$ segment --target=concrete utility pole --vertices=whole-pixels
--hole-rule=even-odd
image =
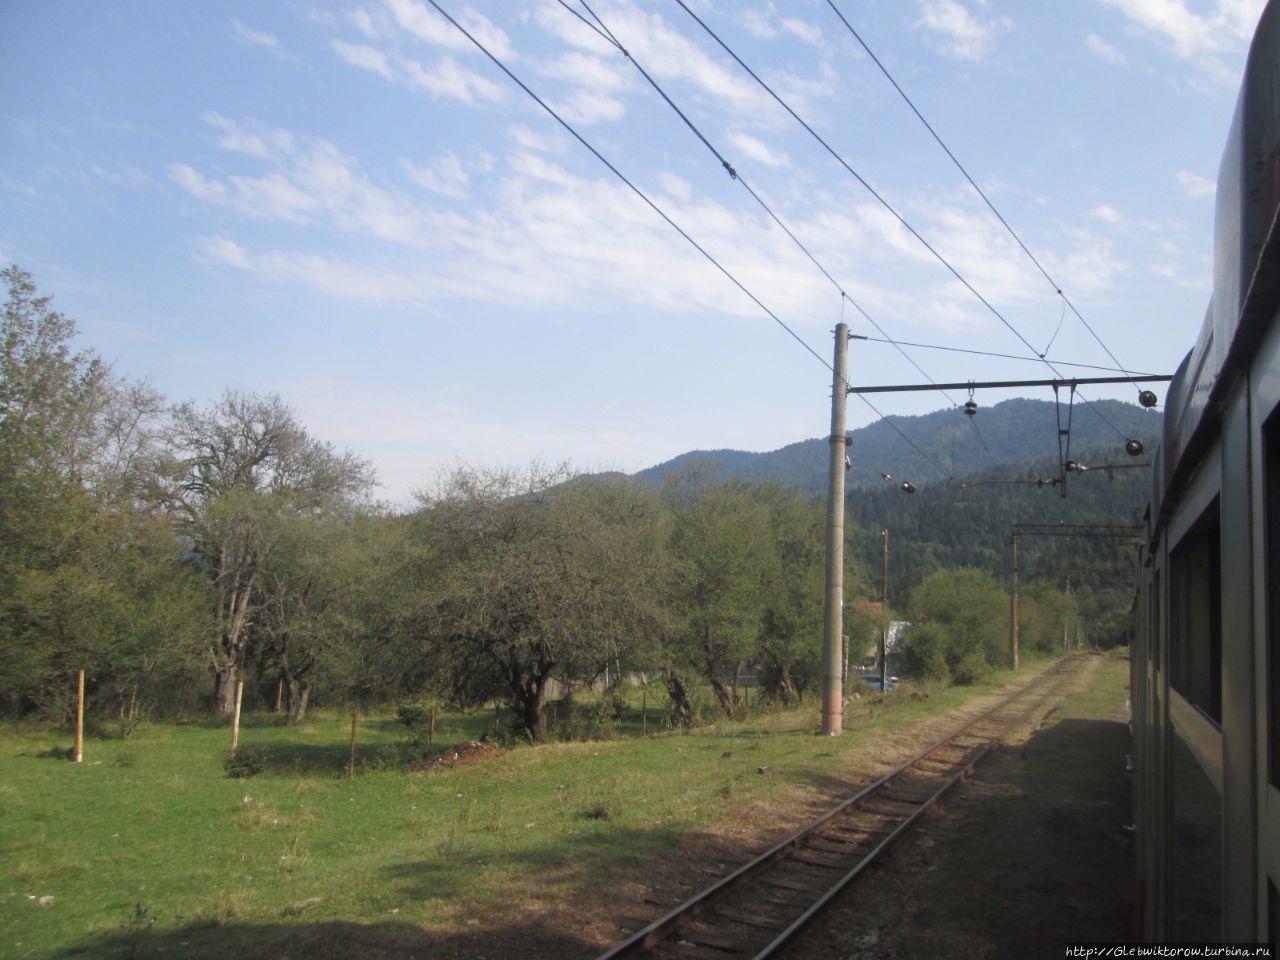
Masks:
[[[826,590],[824,624],[822,731],[824,735],[837,736],[842,730],[842,697],[841,642],[843,622],[843,560],[846,458],[848,442],[846,427],[848,326],[840,322],[835,331],[833,375],[827,518]]]
[[[887,638],[888,616],[888,573],[889,551],[889,532],[887,528],[882,530],[883,542],[882,600],[882,626],[879,647],[880,673],[880,689],[882,693],[887,692]]]

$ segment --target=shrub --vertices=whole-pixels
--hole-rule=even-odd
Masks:
[[[940,623],[928,622],[914,625],[907,629],[900,641],[905,673],[926,680],[947,681],[952,673],[948,665],[948,654],[951,648],[951,639],[948,629]]]
[[[234,779],[253,777],[265,770],[265,762],[261,755],[248,748],[238,748],[233,754],[228,757],[224,764],[227,776]]]
[[[960,658],[951,670],[953,682],[960,685],[971,685],[979,682],[986,677],[992,668],[983,655],[976,653],[970,653]]]

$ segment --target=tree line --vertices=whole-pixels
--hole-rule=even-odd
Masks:
[[[547,737],[547,706],[553,687],[640,675],[663,683],[676,722],[694,722],[694,690],[708,690],[724,715],[740,713],[747,674],[771,701],[788,705],[817,683],[821,656],[824,509],[820,501],[776,484],[723,483],[691,471],[657,486],[618,476],[579,476],[563,465],[522,469],[458,467],[418,493],[414,509],[394,510],[374,501],[375,473],[367,460],[314,438],[281,398],[229,391],[211,404],[171,403],[149,386],[117,376],[92,350],[73,350],[75,325],[38,292],[30,276],[13,265],[3,272],[8,289],[0,361],[0,695],[13,718],[65,716],[78,669],[88,671],[93,709],[132,722],[151,714],[231,711],[236,683],[248,676],[279,684],[292,723],[314,702],[371,705],[432,695],[464,707],[505,701],[519,733],[535,743]],[[874,596],[866,565],[853,561],[845,573],[855,660],[878,630],[875,616],[855,613],[854,599]],[[977,604],[991,598],[960,583],[960,592]]]

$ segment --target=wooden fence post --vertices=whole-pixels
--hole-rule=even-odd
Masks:
[[[429,718],[428,743],[428,749],[432,750],[434,746],[434,741],[436,725],[436,708],[433,706],[430,711]]]
[[[642,736],[647,736],[647,690],[642,690]]]
[[[353,707],[351,717],[351,731],[349,755],[347,774],[348,778],[354,777],[356,756],[358,712],[356,707]]]
[[[85,673],[83,669],[78,672],[77,691],[76,726],[74,754],[73,763],[81,763],[83,758],[84,703],[85,697]]]
[[[234,707],[232,733],[231,752],[233,756],[237,750],[240,725],[244,683],[242,678],[237,684]]]

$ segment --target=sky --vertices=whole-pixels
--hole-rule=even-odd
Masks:
[[[149,380],[172,400],[211,403],[227,389],[283,396],[314,435],[373,461],[385,500],[403,505],[451,466],[571,462],[577,469],[635,471],[692,449],[769,450],[829,432],[833,330],[843,319],[856,335],[1110,367],[1113,360],[1056,293],[1061,290],[1125,370],[1171,374],[1196,338],[1210,295],[1214,182],[1260,0],[832,0],[1052,279],[1023,253],[825,0],[629,0],[439,0],[441,7],[562,119],[561,124],[424,0],[175,3],[170,0],[4,0],[0,23],[0,262],[20,265],[122,376]],[[848,381],[857,386],[1052,378],[1045,364],[910,347],[854,340]],[[908,434],[912,416],[965,402],[963,391],[877,395],[875,407]],[[830,147],[829,152],[711,37],[712,31]],[[980,407],[1015,394],[1053,399],[1048,388],[976,392]],[[1090,387],[1086,398],[1136,398],[1131,385]],[[855,397],[849,400],[850,429],[879,418]],[[901,223],[923,237],[984,300],[980,300]],[[570,127],[631,183],[632,189],[569,131]],[[697,132],[653,89],[646,71]]]

